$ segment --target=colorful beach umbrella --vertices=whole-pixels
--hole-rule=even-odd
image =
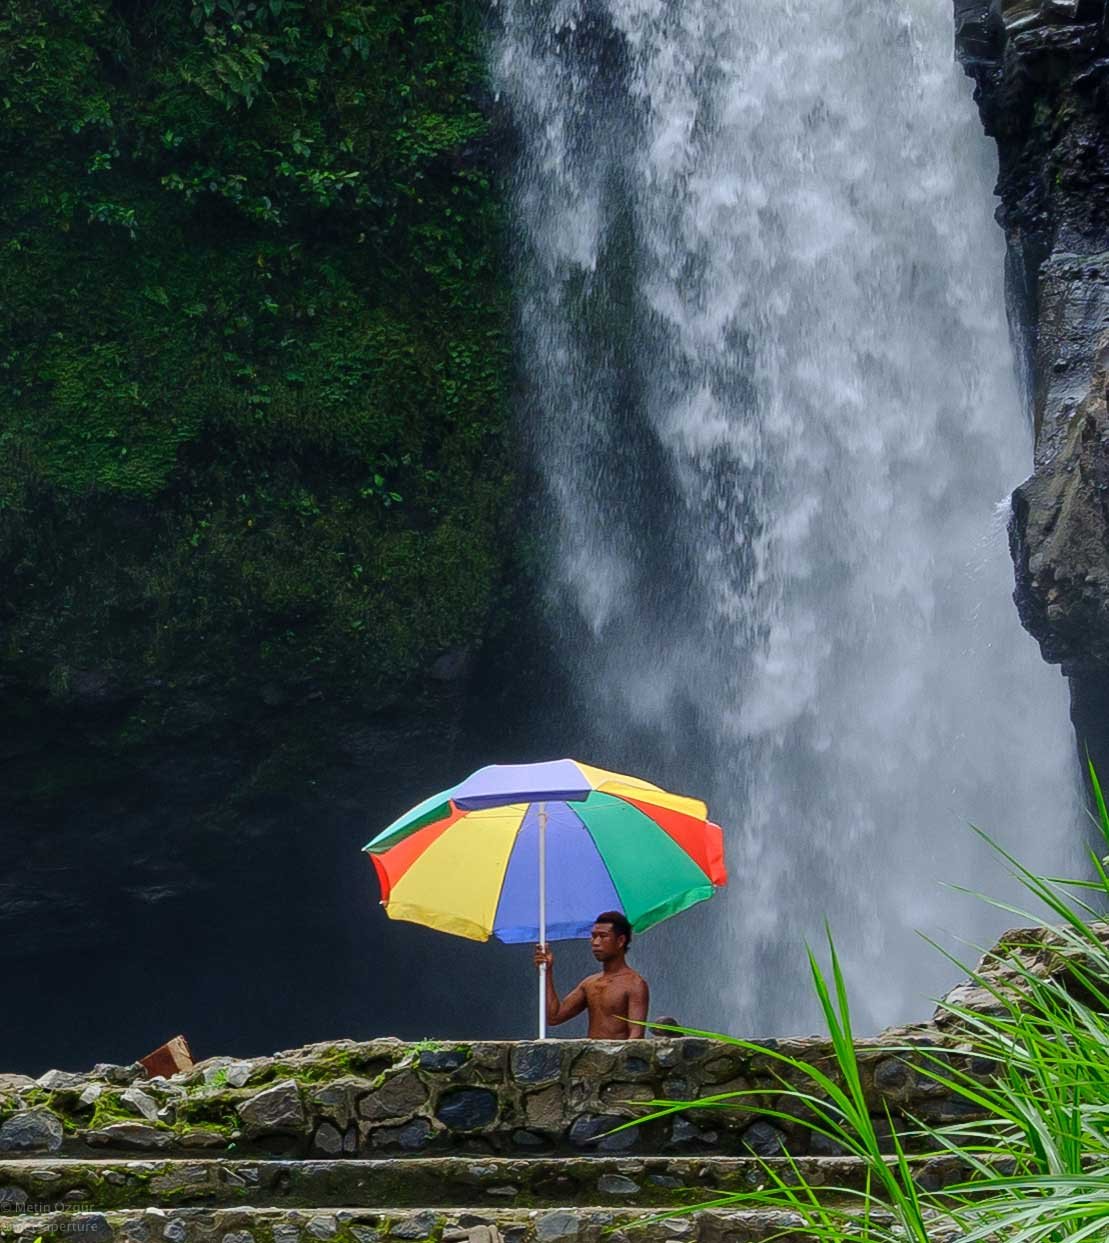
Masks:
[[[482,942],[493,936],[510,943],[568,939],[588,936],[598,911],[619,908],[637,933],[708,898],[726,882],[722,829],[710,821],[703,801],[667,792],[649,782],[568,759],[481,768],[454,787],[421,802],[365,845],[376,870],[388,917],[413,922]],[[539,1036],[545,1036],[545,980],[540,971]]]

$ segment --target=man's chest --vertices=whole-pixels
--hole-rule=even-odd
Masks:
[[[621,978],[609,980],[601,979],[588,981],[585,986],[587,1001],[591,1008],[595,1007],[609,1014],[625,1014],[629,991],[628,981]]]

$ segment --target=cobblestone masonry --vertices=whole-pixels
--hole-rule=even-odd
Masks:
[[[145,1079],[140,1067],[99,1066],[85,1075],[51,1071],[37,1080],[0,1076],[0,1157],[36,1154],[228,1154],[299,1158],[471,1154],[495,1155],[700,1153],[833,1155],[800,1114],[774,1124],[757,1118],[755,1108],[780,1105],[781,1087],[791,1073],[771,1056],[775,1050],[833,1070],[830,1046],[822,1039],[767,1041],[757,1053],[707,1039],[682,1038],[609,1043],[584,1041],[446,1043],[432,1048],[388,1039],[323,1043],[255,1059],[213,1058],[169,1079]],[[908,1132],[912,1117],[937,1122],[965,1117],[965,1108],[927,1074],[927,1068],[952,1059],[967,1066],[955,1040],[931,1028],[891,1033],[858,1045],[863,1080],[875,1116]],[[689,1105],[633,1129],[616,1130],[661,1098]],[[705,1108],[709,1097],[728,1097],[727,1110]]]

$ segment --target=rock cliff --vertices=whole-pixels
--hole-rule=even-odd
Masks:
[[[495,644],[496,631],[519,633],[515,463],[508,398],[509,335],[497,163],[504,145],[484,86],[483,0],[383,3],[138,5],[88,0],[52,7],[19,0],[0,19],[0,279],[0,840],[0,977],[9,988],[50,988],[81,1021],[0,1023],[0,1061],[21,1066],[66,1056],[65,1040],[126,1031],[121,1056],[161,1038],[148,1029],[159,1007],[216,1021],[243,988],[274,1004],[290,974],[322,981],[343,962],[362,962],[382,1007],[403,987],[402,948],[356,946],[376,915],[373,882],[357,851],[374,827],[475,765],[477,714],[496,710],[500,668],[523,665]],[[134,978],[125,985],[112,958],[124,946]],[[230,949],[265,938],[265,954]]]
[[[1103,0],[955,0],[956,48],[963,66],[976,83],[975,96],[986,131],[997,141],[999,161],[998,218],[1006,233],[1010,311],[1035,430],[1034,472],[1013,494],[1010,539],[1016,574],[1015,599],[1023,624],[1038,641],[1046,661],[1060,664],[1071,682],[1073,711],[1080,741],[1104,764],[1109,756],[1109,737],[1100,723],[1109,688],[1109,247],[1109,10]]]

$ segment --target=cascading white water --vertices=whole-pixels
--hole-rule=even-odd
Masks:
[[[1030,864],[1062,869],[1080,837],[1063,681],[1018,626],[999,502],[1031,465],[1031,434],[1020,408],[1004,316],[1001,235],[991,220],[990,152],[953,57],[950,3],[930,0],[501,0],[492,75],[521,135],[514,206],[519,237],[520,348],[562,646],[592,739],[582,739],[581,756],[703,795],[727,830],[732,883],[724,894],[646,937],[637,957],[655,976],[655,1005],[692,1024],[762,1032],[812,1026],[801,940],[820,941],[826,916],[847,964],[862,1028],[922,1016],[955,972],[913,931],[950,929],[982,942],[1012,919],[943,889],[942,881],[1001,891],[1001,868],[967,825],[990,830]]]

